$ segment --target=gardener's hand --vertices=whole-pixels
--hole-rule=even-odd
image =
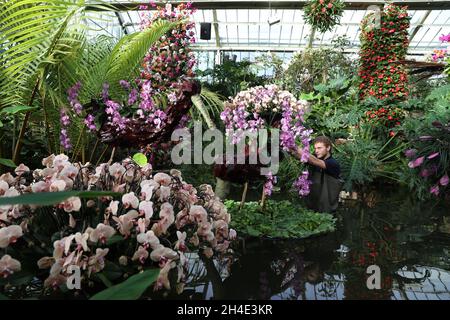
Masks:
[[[299,159],[301,158],[302,153],[302,149],[300,147],[296,146],[295,147],[289,150],[289,154],[290,153],[295,157]]]

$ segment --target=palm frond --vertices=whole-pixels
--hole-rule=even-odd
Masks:
[[[138,69],[142,60],[152,44],[161,38],[165,34],[177,25],[178,23],[174,22],[170,22],[163,20],[158,20],[153,23],[151,27],[133,34],[125,36],[116,44],[110,56],[108,70],[105,78],[106,78],[112,88],[117,88],[119,85],[119,81],[123,79],[129,79]]]
[[[44,2],[37,0],[12,0],[0,6],[0,48],[3,52],[0,61],[2,67],[0,83],[2,89],[0,105],[5,106],[15,103],[31,103],[38,88],[37,84],[39,80],[45,78],[45,66],[55,64],[73,49],[69,44],[80,40],[80,36],[69,40],[66,33],[72,17],[83,10],[81,1],[48,0]]]
[[[203,119],[207,124],[209,128],[216,127],[212,119],[219,115],[221,111],[223,111],[224,102],[225,98],[224,97],[205,88],[202,88],[201,92],[199,95],[192,97],[192,101],[194,105],[195,109],[192,108],[191,115],[194,120],[198,120]]]

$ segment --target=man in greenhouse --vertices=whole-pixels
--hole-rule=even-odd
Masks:
[[[324,136],[318,136],[313,142],[315,155],[310,154],[308,158],[309,170],[309,174],[311,185],[309,194],[306,198],[306,205],[312,210],[320,212],[333,212],[337,211],[339,195],[342,185],[342,181],[340,178],[340,165],[332,156],[332,145],[330,139]],[[302,150],[299,146],[297,150],[293,150],[293,155],[300,160],[302,156]]]

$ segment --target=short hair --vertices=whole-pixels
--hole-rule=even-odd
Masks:
[[[323,143],[326,147],[330,147],[330,153],[332,149],[332,143],[330,139],[328,137],[324,136],[317,136],[313,141],[313,145],[317,143]]]

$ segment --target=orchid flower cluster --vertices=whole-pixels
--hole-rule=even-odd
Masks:
[[[141,78],[147,80],[150,84],[150,93],[154,94],[165,93],[171,103],[175,103],[183,98],[183,94],[181,89],[181,83],[186,79],[194,78],[193,68],[197,62],[193,52],[188,46],[196,42],[194,33],[195,23],[189,19],[196,10],[192,7],[192,2],[187,3],[182,3],[175,7],[168,3],[165,7],[157,7],[155,12],[151,13],[144,11],[140,12],[141,20],[141,29],[149,28],[155,22],[159,20],[166,20],[179,23],[171,32],[165,35],[151,47],[143,62],[143,70],[141,73]],[[151,3],[152,7],[156,7],[155,3]]]
[[[144,82],[139,90],[135,88],[128,82],[124,80],[118,81],[126,94],[123,102],[117,102],[110,97],[108,84],[104,83],[101,95],[102,103],[105,108],[103,112],[107,115],[105,125],[115,128],[117,135],[124,131],[133,119],[143,119],[145,125],[153,126],[157,130],[161,129],[168,115],[163,110],[158,108],[153,102],[151,85],[149,81]],[[70,150],[72,147],[67,129],[71,122],[68,112],[62,108],[60,118],[61,126],[60,143],[66,151]],[[78,93],[82,85],[78,81],[75,85],[68,89],[68,99],[76,115],[80,116],[85,108],[77,99]],[[87,129],[92,132],[98,132],[103,124],[99,122],[99,117],[102,116],[102,112],[97,112],[97,116],[87,111],[84,117],[84,123]]]
[[[447,158],[448,142],[435,136],[428,135],[424,135],[417,138],[414,142],[413,148],[407,149],[405,152],[406,157],[410,160],[408,163],[408,167],[413,170],[420,169],[418,173],[420,177],[432,184],[429,188],[429,193],[437,197],[440,195],[444,195],[449,191],[447,191],[450,181],[448,173],[450,169],[447,162],[441,160]],[[440,129],[445,132],[445,135],[448,136],[450,129],[450,124],[444,125],[436,120],[433,124],[435,128]],[[437,153],[434,144],[436,144],[441,147]]]
[[[446,61],[449,56],[450,45],[445,49],[434,49],[432,53],[431,54],[427,56],[427,61],[438,62],[446,62]],[[450,43],[450,34],[445,35],[443,34],[439,37],[439,41],[441,41],[441,43]]]
[[[237,144],[245,135],[245,131],[255,132],[259,129],[266,128],[277,128],[281,130],[280,135],[280,143],[284,151],[297,150],[297,141],[300,141],[302,148],[302,153],[301,162],[306,163],[310,153],[309,149],[310,145],[312,130],[305,128],[303,116],[308,106],[306,101],[302,100],[297,100],[290,92],[281,90],[277,85],[265,85],[251,88],[247,90],[239,92],[226,106],[224,110],[221,114],[221,119],[225,123],[226,131],[226,135],[231,138],[232,144]],[[307,174],[303,173],[295,185],[301,196],[309,194],[309,185],[307,182]],[[274,181],[274,177],[268,175],[265,191],[267,195],[270,195]]]
[[[177,289],[182,290],[186,278],[187,262],[184,252],[199,250],[209,259],[216,253],[221,255],[230,251],[229,247],[232,240],[236,238],[236,232],[228,227],[231,218],[222,202],[214,193],[210,185],[202,185],[197,189],[183,180],[180,171],[173,169],[169,174],[161,172],[153,174],[150,163],[140,168],[130,158],[111,165],[104,163],[96,167],[89,164],[71,163],[65,154],[47,156],[42,162],[45,168],[32,171],[23,164],[16,168],[15,175],[7,173],[0,176],[0,197],[8,197],[29,193],[52,192],[76,190],[97,191],[115,191],[123,195],[117,200],[110,196],[104,196],[86,201],[76,197],[72,197],[50,208],[52,217],[57,220],[60,238],[53,241],[53,255],[43,257],[36,263],[40,269],[50,269],[49,275],[43,286],[55,288],[65,284],[71,274],[70,270],[75,266],[82,270],[82,279],[87,280],[94,274],[104,269],[107,257],[110,261],[116,260],[121,266],[135,264],[140,268],[157,264],[161,270],[154,289],[166,288],[170,289],[169,273],[173,268],[178,280]],[[48,213],[48,207],[40,207],[33,205],[6,205],[0,207],[0,250],[20,245],[33,238],[35,224],[27,225],[38,215]],[[0,260],[0,276],[7,277],[21,269],[20,261],[5,253]],[[125,251],[119,251],[120,257],[111,257],[108,241],[114,236],[132,242]]]

